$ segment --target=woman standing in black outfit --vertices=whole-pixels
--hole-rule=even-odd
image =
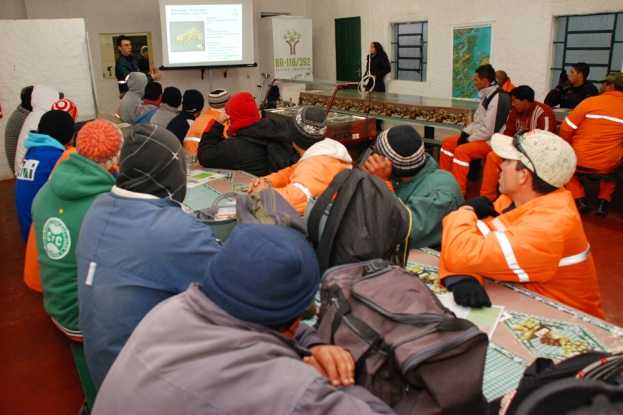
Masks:
[[[384,77],[392,71],[388,57],[381,44],[377,42],[372,42],[370,45],[370,54],[367,58],[369,61],[371,57],[369,72],[375,79],[375,84],[372,91],[379,92],[385,92]],[[372,81],[370,80],[365,88],[369,91],[372,86]],[[368,64],[366,64],[366,74],[368,74]]]

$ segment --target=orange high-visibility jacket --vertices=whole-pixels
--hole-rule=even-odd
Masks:
[[[499,86],[506,92],[509,93],[516,87],[512,84],[510,76],[508,77],[506,82],[502,85]]]
[[[209,129],[221,112],[209,108],[191,124],[183,142],[183,148],[188,151],[194,154],[197,154],[200,141],[203,133],[209,130]],[[228,131],[228,125],[225,125],[223,135],[225,138],[229,138]]]
[[[264,177],[274,186],[276,192],[283,196],[285,200],[289,202],[299,214],[303,215],[307,206],[308,200],[312,197],[318,197],[328,186],[336,175],[343,170],[351,168],[352,160],[346,148],[340,143],[334,140],[327,138],[311,146],[303,155],[297,163]]]
[[[465,209],[460,209],[447,215],[443,221],[442,247],[439,272],[440,284],[447,277],[459,275],[470,275],[482,283],[483,277],[504,281],[519,282],[525,288],[599,318],[604,319],[596,273],[590,246],[584,233],[581,220],[570,192],[562,188],[546,195],[540,196],[521,206],[502,214],[496,218],[489,217],[483,221],[477,219],[475,213]],[[501,213],[514,202],[503,194],[495,203],[495,209]]]
[[[560,136],[571,144],[575,151],[577,158],[577,170],[583,172],[607,174],[614,172],[620,164],[623,157],[623,92],[611,91],[598,96],[585,99],[565,118],[560,129]]]

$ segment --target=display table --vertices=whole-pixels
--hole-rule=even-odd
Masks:
[[[188,179],[186,196],[183,203],[187,210],[193,212],[204,209],[211,206],[214,201],[220,194],[228,192],[237,192],[243,194],[247,191],[248,185],[255,176],[242,171],[206,168],[194,165],[191,160],[188,166]]]
[[[486,279],[485,287],[492,304],[506,307],[504,311],[510,318],[498,324],[489,343],[482,390],[489,401],[515,388],[525,369],[538,357],[546,357],[558,361],[570,357],[579,351],[598,351],[617,352],[623,350],[623,329],[523,288],[518,284],[498,282]],[[439,294],[446,291],[437,284],[437,273],[439,260],[437,251],[413,249],[410,253],[406,269],[421,276],[434,293]],[[559,337],[564,341],[553,340],[549,337],[536,335],[541,330],[555,334],[553,337]],[[543,328],[531,333],[530,328],[537,325]]]

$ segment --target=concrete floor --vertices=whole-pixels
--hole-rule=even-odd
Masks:
[[[29,290],[23,282],[24,244],[19,234],[14,204],[14,180],[0,181],[0,242],[4,253],[0,257],[0,292],[2,300],[0,304],[0,353],[4,358],[4,362],[0,367],[0,414],[7,415],[57,415],[77,414],[83,402],[84,398],[69,346],[65,337],[52,323],[43,308],[41,294]],[[623,196],[618,189],[612,204],[610,216],[604,218],[591,214],[583,215],[584,228],[592,247],[598,274],[604,308],[608,321],[623,327],[623,280],[622,276],[623,262]],[[478,195],[479,180],[474,180],[468,184],[468,199]],[[588,199],[594,203],[597,192],[597,182],[587,184]]]

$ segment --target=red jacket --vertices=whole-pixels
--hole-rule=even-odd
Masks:
[[[460,209],[449,214],[443,220],[442,246],[439,273],[440,282],[449,277],[459,275],[470,275],[482,282],[483,277],[503,281],[520,282],[523,287],[602,319],[606,317],[601,307],[601,300],[594,263],[589,244],[583,230],[582,223],[571,194],[563,188],[546,195],[540,196],[495,218],[490,217],[482,221],[477,219],[475,213],[465,209]],[[503,194],[495,203],[495,209],[501,213],[512,204],[512,200]]]
[[[505,130],[503,134],[512,137],[518,132],[525,129],[531,130],[538,129],[556,133],[556,120],[553,110],[548,106],[537,101],[533,101],[528,109],[523,112],[519,112],[514,108],[510,111]]]

